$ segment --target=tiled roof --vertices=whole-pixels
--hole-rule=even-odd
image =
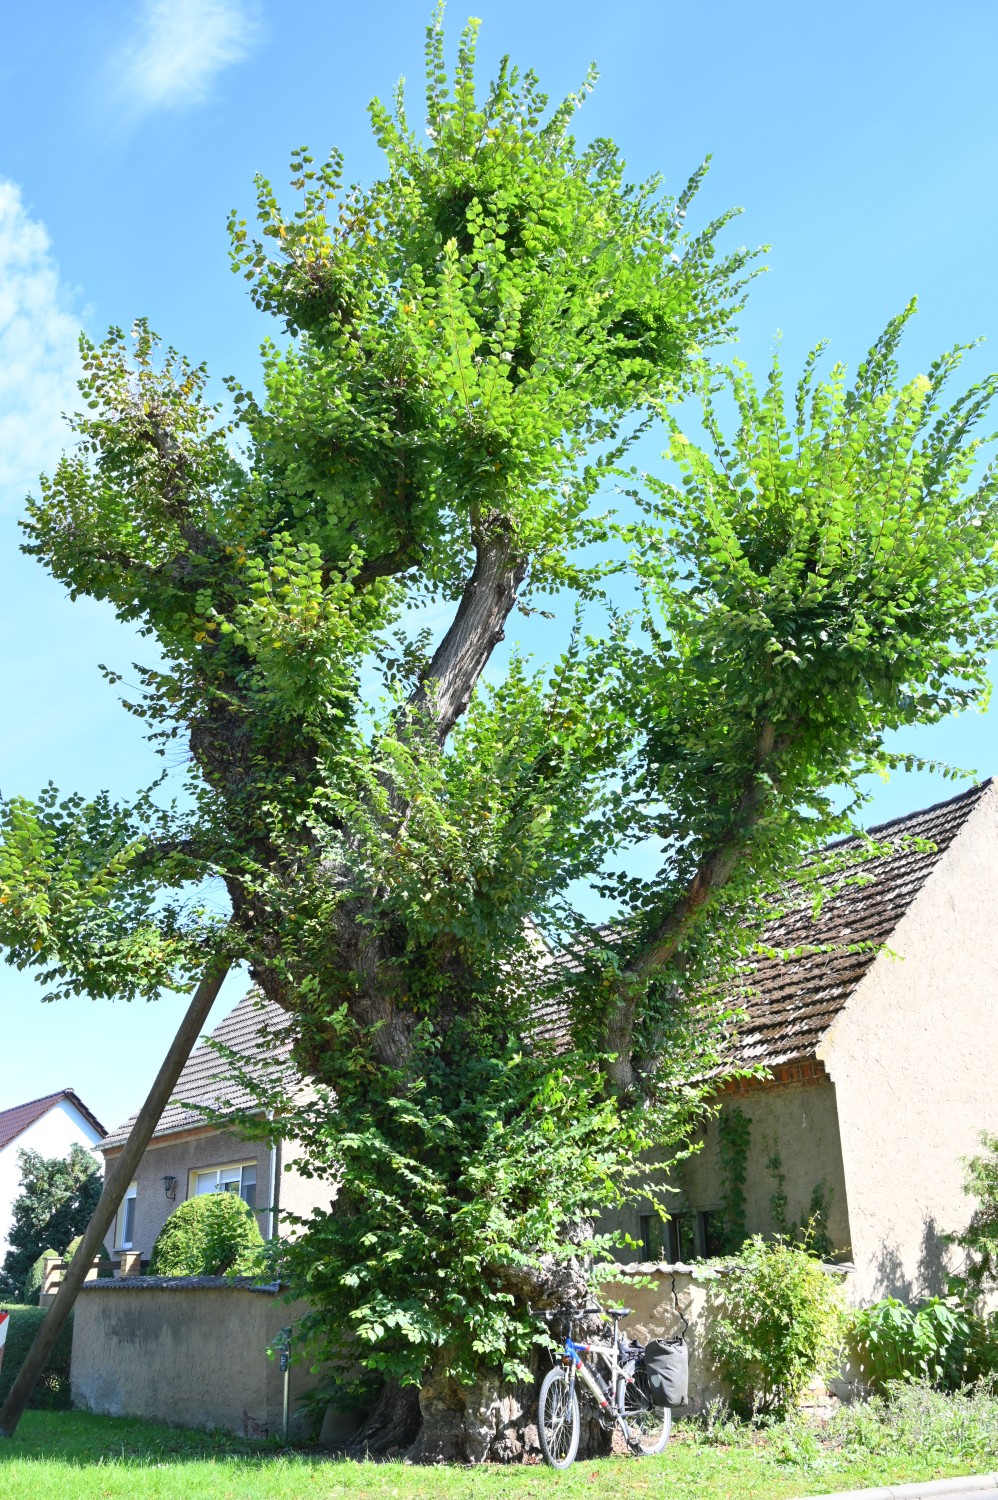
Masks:
[[[868,829],[868,833],[877,843],[902,845],[886,857],[856,861],[868,883],[847,885],[824,900],[817,918],[812,917],[812,899],[792,884],[786,893],[789,913],[769,923],[761,937],[767,947],[785,951],[805,946],[834,948],[829,952],[812,952],[793,959],[763,958],[752,967],[741,1002],[747,1014],[729,1055],[736,1063],[775,1066],[813,1056],[819,1041],[873,963],[942,856],[993,783],[989,780],[947,801]],[[566,1039],[566,1011],[554,987],[535,1004],[534,1034],[559,1044]],[[849,838],[827,847],[839,854],[862,850],[859,838]],[[578,957],[566,954],[551,960],[569,969],[579,969]],[[923,839],[935,847],[920,853],[903,843]],[[597,935],[612,934],[612,929],[603,927]],[[852,952],[850,946],[871,945]]]
[[[106,1134],[104,1127],[73,1090],[67,1088],[25,1103],[0,1111],[0,1150],[5,1147],[49,1110],[63,1100],[68,1100],[84,1117],[102,1137]]]
[[[202,1109],[233,1111],[251,1109],[256,1101],[248,1089],[230,1075],[228,1061],[211,1047],[203,1043],[193,1051],[179,1078],[173,1101],[166,1107],[153,1138],[205,1125]],[[287,1025],[288,1016],[280,1007],[252,993],[244,998],[211,1034],[211,1039],[244,1056],[247,1072],[260,1071],[276,1056],[286,1055],[288,1044],[272,1037]],[[135,1119],[135,1115],[113,1131],[101,1144],[102,1151],[125,1143]]]
[[[783,951],[806,945],[836,945],[831,952],[811,952],[795,959],[763,958],[755,965],[745,1006],[747,1014],[732,1050],[736,1061],[770,1066],[813,1056],[817,1045],[874,962],[925,883],[992,783],[988,781],[954,798],[868,830],[876,841],[884,844],[916,839],[930,841],[934,848],[926,853],[902,847],[892,854],[862,863],[863,877],[872,879],[872,884],[848,885],[824,901],[817,918],[813,918],[810,900],[803,898],[797,909],[770,923],[763,934],[766,945]],[[861,849],[858,839],[848,839],[830,847],[840,850]],[[859,951],[848,951],[855,944],[874,944]]]
[[[902,847],[889,855],[862,863],[865,885],[847,885],[824,901],[816,920],[808,897],[801,906],[769,924],[762,936],[767,947],[783,950],[804,946],[832,946],[833,951],[809,953],[794,959],[762,958],[752,972],[744,1005],[747,1015],[731,1051],[736,1062],[774,1066],[812,1056],[819,1041],[877,957],[925,882],[993,782],[988,781],[952,799],[867,830],[876,841],[885,844],[917,839],[931,842],[933,849],[924,852]],[[227,1073],[227,1062],[204,1044],[194,1051],[179,1079],[174,1102],[167,1106],[154,1137],[201,1126],[205,1120],[198,1107],[234,1111],[253,1107],[253,1095]],[[241,1002],[210,1036],[251,1060],[287,1054],[287,1043],[269,1041],[270,1033],[280,1033],[289,1019],[280,1008],[252,993]],[[564,1009],[555,998],[535,1010],[534,1033],[557,1038],[565,1030]],[[123,1145],[134,1122],[134,1116],[101,1142],[101,1150]],[[847,839],[830,848],[861,851],[859,839]],[[567,954],[550,962],[578,966]],[[850,951],[857,944],[874,946]],[[794,887],[787,894],[792,905]]]

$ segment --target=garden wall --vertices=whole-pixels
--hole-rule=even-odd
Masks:
[[[684,1333],[684,1319],[689,1323],[685,1331],[690,1361],[689,1410],[699,1410],[720,1393],[720,1386],[703,1347],[710,1318],[707,1305],[710,1282],[696,1277],[693,1267],[640,1266],[628,1267],[620,1279],[601,1283],[600,1300],[602,1307],[628,1307],[633,1313],[620,1325],[626,1334],[644,1343],[653,1338],[672,1338]],[[649,1285],[638,1285],[636,1280],[648,1277]]]
[[[108,1415],[132,1415],[182,1426],[224,1429],[245,1436],[273,1436],[281,1432],[283,1379],[277,1362],[265,1354],[282,1327],[293,1324],[306,1311],[304,1303],[285,1303],[274,1287],[260,1288],[218,1277],[164,1278],[130,1277],[84,1284],[77,1301],[70,1372],[73,1406]],[[689,1411],[697,1411],[724,1392],[705,1347],[717,1294],[723,1291],[724,1272],[695,1266],[650,1264],[614,1267],[601,1282],[600,1304],[632,1308],[623,1330],[639,1340],[680,1335],[685,1320],[690,1359]],[[295,1438],[308,1435],[309,1419],[298,1409],[301,1399],[319,1380],[305,1368],[292,1366],[290,1386],[291,1433]],[[352,1424],[329,1414],[321,1438],[333,1444],[349,1435]]]
[[[133,1277],[85,1284],[76,1303],[70,1376],[73,1406],[104,1414],[132,1415],[182,1426],[223,1429],[245,1436],[272,1436],[281,1432],[283,1379],[277,1360],[268,1358],[266,1351],[282,1327],[293,1323],[305,1310],[301,1303],[286,1304],[273,1288],[255,1288],[219,1277],[162,1278]],[[291,1433],[305,1437],[309,1423],[296,1409],[302,1396],[318,1379],[305,1368],[292,1366],[290,1385]]]
[[[626,1333],[644,1343],[653,1338],[672,1338],[684,1334],[689,1350],[689,1402],[685,1412],[700,1412],[710,1401],[727,1394],[705,1347],[715,1309],[723,1293],[724,1268],[641,1263],[617,1267],[600,1280],[600,1303],[604,1308],[623,1306],[633,1310],[621,1326]],[[846,1367],[828,1383],[835,1395],[847,1396],[855,1380],[855,1373]],[[849,1279],[852,1267],[826,1266],[827,1274]]]

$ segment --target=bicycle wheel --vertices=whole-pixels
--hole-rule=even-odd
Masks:
[[[569,1468],[576,1456],[580,1433],[580,1418],[578,1396],[570,1384],[568,1371],[556,1365],[545,1377],[541,1386],[538,1403],[538,1433],[543,1457],[548,1464],[557,1469]]]
[[[622,1411],[628,1430],[629,1439],[637,1453],[642,1456],[657,1454],[664,1450],[671,1434],[672,1413],[670,1408],[655,1407],[650,1397],[644,1372],[639,1369],[629,1382],[623,1375],[618,1379],[617,1402],[618,1409]]]

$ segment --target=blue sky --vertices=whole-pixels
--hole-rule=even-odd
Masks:
[[[97,605],[69,602],[35,564],[17,553],[16,517],[38,471],[51,465],[61,445],[59,411],[72,404],[76,335],[145,316],[171,342],[219,376],[232,372],[252,386],[263,326],[228,267],[224,226],[228,208],[251,209],[254,171],[284,182],[291,147],[344,148],[350,176],[364,180],[379,169],[364,106],[405,74],[417,112],[426,0],[377,0],[363,8],[313,0],[92,0],[85,6],[52,0],[8,11],[0,69],[0,791],[33,793],[49,778],[64,789],[130,791],[149,782],[159,766],[98,672],[100,661],[124,669],[145,651]],[[727,242],[773,246],[741,324],[740,356],[763,368],[779,329],[790,369],[819,338],[830,337],[834,355],[854,364],[891,315],[915,292],[922,308],[906,345],[910,374],[950,342],[991,339],[967,361],[968,378],[981,376],[998,358],[996,136],[992,68],[998,42],[998,8],[987,0],[895,4],[676,4],[671,0],[480,0],[482,73],[504,52],[537,71],[554,97],[576,87],[592,59],[603,74],[577,133],[614,136],[636,178],[658,169],[677,188],[708,151],[715,160],[697,212],[704,218],[736,203],[746,209]],[[112,1008],[85,1000],[42,1006],[33,980],[0,968],[0,1108],[71,1083],[109,1126],[137,1107],[178,1019],[182,1000]],[[988,774],[998,767],[994,714],[911,734],[904,747]],[[873,822],[950,794],[954,787],[929,776],[898,777],[874,791]],[[218,1017],[242,992],[235,979],[219,1003]],[[467,12],[452,2],[447,21],[455,34]]]

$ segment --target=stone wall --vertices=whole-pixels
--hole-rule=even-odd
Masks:
[[[676,1413],[700,1411],[710,1401],[723,1392],[705,1350],[709,1281],[697,1278],[694,1268],[662,1266],[651,1272],[648,1285],[636,1285],[633,1276],[624,1274],[619,1280],[602,1283],[599,1300],[602,1307],[630,1307],[631,1314],[620,1326],[625,1334],[644,1343],[653,1338],[672,1338],[683,1334],[687,1340],[690,1366],[689,1406]]]
[[[254,1289],[219,1278],[131,1278],[86,1284],[75,1309],[71,1372],[73,1407],[110,1415],[130,1415],[187,1427],[221,1428],[243,1436],[273,1436],[281,1432],[283,1379],[276,1359],[268,1359],[266,1351],[282,1327],[292,1324],[305,1310],[301,1303],[288,1304],[272,1289]],[[291,1433],[298,1438],[307,1435],[308,1420],[296,1410],[303,1394],[317,1381],[307,1368],[292,1366],[290,1385]]]

